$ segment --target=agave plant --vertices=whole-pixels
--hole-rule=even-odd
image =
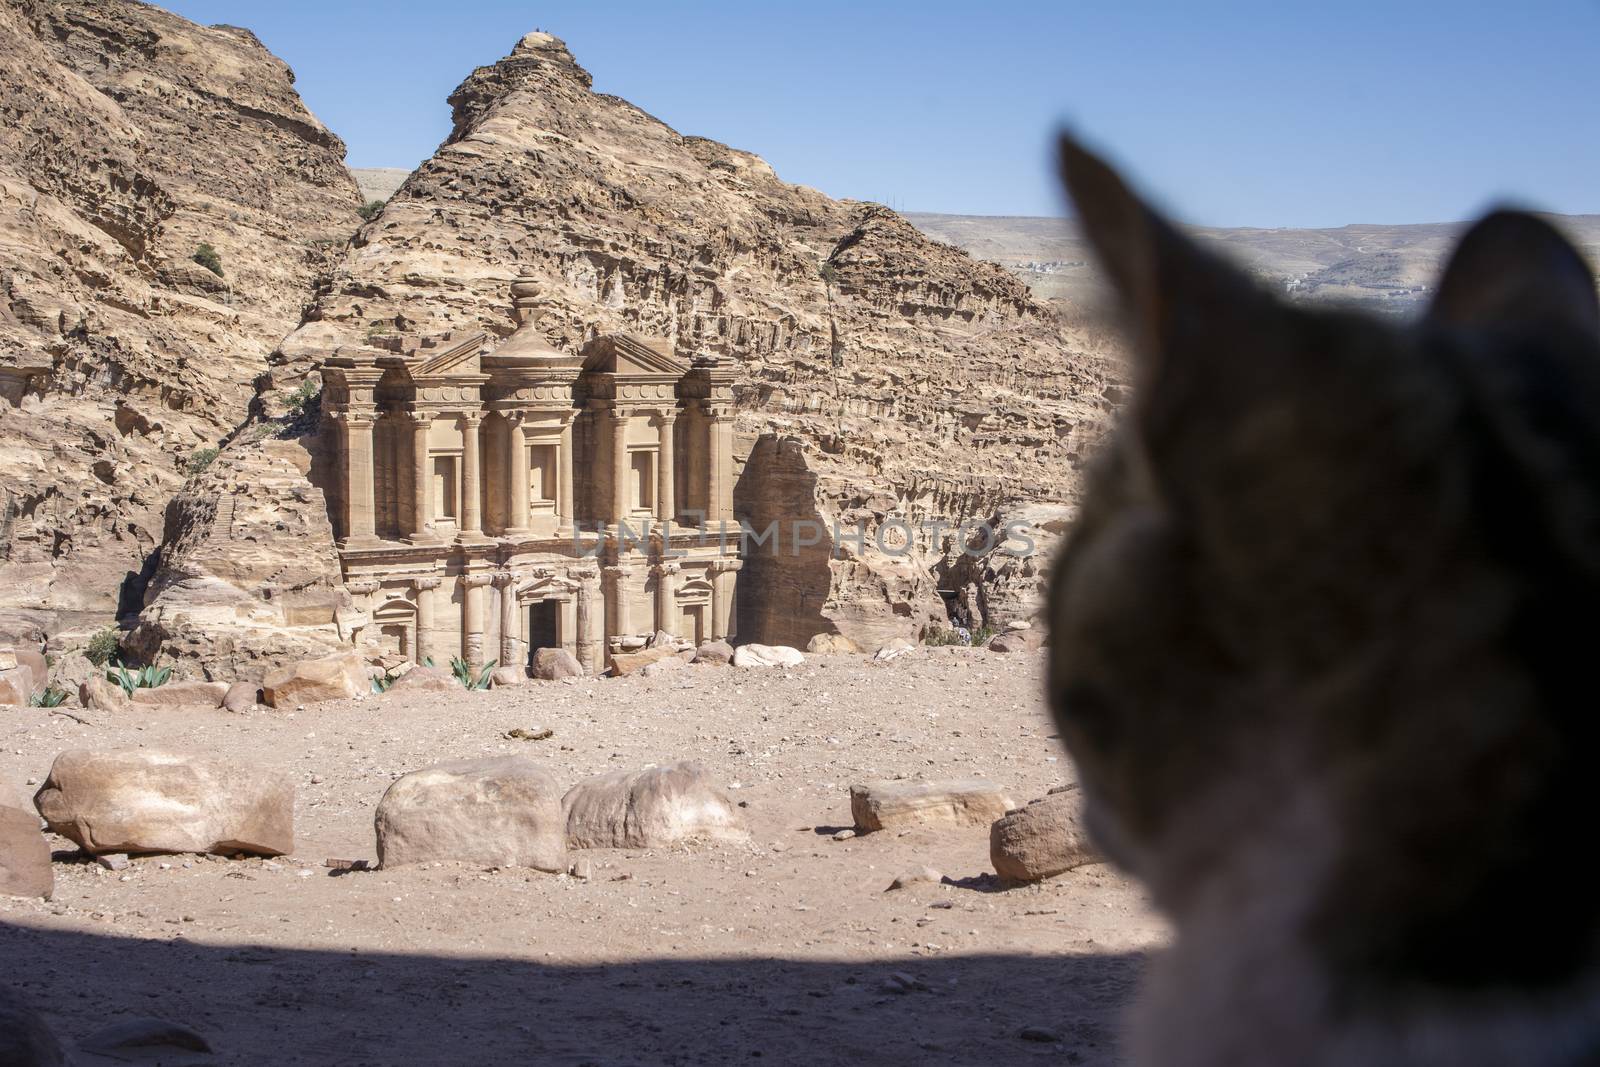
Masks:
[[[497,664],[497,660],[491,660],[483,667],[481,672],[475,677],[470,666],[465,659],[458,656],[452,658],[451,665],[452,672],[458,681],[469,690],[487,690],[490,686],[490,677]]]
[[[107,680],[119,685],[130,698],[134,691],[141,688],[155,688],[165,684],[171,677],[173,670],[171,666],[157,668],[152,665],[132,671],[119,664],[107,670],[106,675]]]
[[[60,706],[66,699],[68,694],[64,691],[51,685],[43,690],[32,695],[29,701],[29,706],[43,708],[54,708]]]

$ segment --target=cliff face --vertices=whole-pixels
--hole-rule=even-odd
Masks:
[[[748,470],[739,482],[735,509],[758,524],[805,519],[874,531],[892,515],[920,521],[1000,518],[1023,501],[1067,503],[1075,487],[1075,465],[1110,409],[1115,365],[1105,352],[1086,351],[1009,273],[931,240],[881,206],[845,201],[781,181],[761,159],[715,142],[681,135],[627,102],[593,92],[590,79],[558,39],[535,32],[502,61],[474,71],[451,97],[455,126],[448,140],[358,233],[304,326],[284,342],[272,374],[279,391],[296,383],[339,343],[468,327],[504,334],[510,327],[507,286],[519,272],[532,272],[542,284],[545,329],[557,346],[573,351],[595,333],[626,330],[669,336],[683,353],[724,355],[739,367],[739,455],[774,465],[772,478]],[[790,551],[786,531],[775,559],[752,568],[740,636],[750,639],[802,639],[799,629],[841,629],[866,645],[946,617],[937,585],[954,567],[919,529],[909,558],[882,552],[870,534],[864,549]]]
[[[115,613],[136,611],[163,531],[166,506],[204,456],[244,419],[270,352],[298,323],[318,280],[358,224],[359,193],[343,165],[344,145],[301,104],[289,69],[245,30],[204,27],[130,0],[0,0],[0,445],[0,630],[38,628],[54,633],[107,622]],[[192,259],[203,244],[215,250],[221,276]]]

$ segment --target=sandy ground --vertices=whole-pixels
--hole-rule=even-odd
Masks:
[[[155,1015],[194,1027],[217,1052],[130,1056],[130,1062],[262,1064],[598,1064],[1115,1062],[1119,1011],[1132,994],[1144,952],[1167,936],[1136,888],[1106,866],[1086,867],[1032,887],[1002,889],[992,878],[985,828],[830,838],[849,823],[848,784],[875,778],[990,777],[1021,803],[1072,777],[1040,703],[1041,658],[937,647],[888,661],[820,656],[787,671],[694,667],[667,676],[546,683],[493,693],[386,697],[254,714],[148,709],[117,715],[89,712],[90,726],[37,709],[6,709],[0,723],[0,796],[30,796],[60,750],[136,746],[229,754],[282,770],[298,782],[296,855],[270,861],[175,856],[138,858],[122,873],[79,860],[69,842],[55,838],[57,889],[52,902],[0,898],[0,970],[70,1040],[128,1016]],[[517,752],[538,759],[567,783],[610,769],[698,757],[746,807],[751,843],[654,852],[593,851],[592,879],[441,865],[386,871],[332,872],[324,858],[375,859],[371,813],[394,777],[441,760]],[[886,893],[895,875],[927,864],[946,880]],[[513,727],[554,729],[545,742],[506,740]]]

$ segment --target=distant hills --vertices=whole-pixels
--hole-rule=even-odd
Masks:
[[[1220,251],[1268,283],[1302,299],[1356,304],[1404,313],[1423,303],[1464,223],[1394,225],[1352,225],[1330,229],[1188,228],[1189,233]],[[1087,245],[1071,220],[1046,217],[906,213],[906,218],[926,234],[1003,265],[1025,280],[1037,295],[1070,307],[1094,304],[1099,298],[1100,279]],[[1583,249],[1592,264],[1600,261],[1600,215],[1546,216]]]

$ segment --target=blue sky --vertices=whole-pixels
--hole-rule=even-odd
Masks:
[[[1504,197],[1563,213],[1600,213],[1600,0],[1299,3],[1107,0],[1025,3],[661,2],[368,2],[364,0],[169,0],[164,6],[198,22],[246,25],[293,67],[311,110],[347,141],[351,166],[415,166],[450,130],[446,96],[473,68],[504,56],[524,32],[538,27],[565,39],[600,91],[620,95],[678,129],[759,153],[787,180],[908,210],[980,214],[1062,214],[1048,161],[1049,133],[1064,120],[1074,125],[1179,217],[1206,225],[1308,226],[1459,220]]]

